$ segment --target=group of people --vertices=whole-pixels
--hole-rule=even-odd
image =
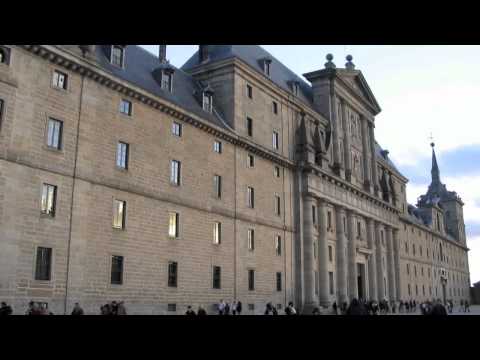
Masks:
[[[14,312],[13,311],[11,307],[11,306],[7,305],[7,303],[3,302],[1,303],[0,312],[0,316],[5,316],[10,315]]]
[[[106,316],[115,315],[127,315],[126,309],[123,301],[121,301],[117,303],[116,301],[112,301],[112,302],[105,304],[100,307],[100,311],[101,315],[108,315]]]
[[[218,314],[219,315],[241,315],[242,311],[242,305],[241,301],[236,302],[238,301],[235,300],[230,304],[222,299],[217,306]]]
[[[411,312],[415,313],[417,310],[417,304],[415,300],[406,301],[400,300],[399,311],[401,313],[411,313]]]

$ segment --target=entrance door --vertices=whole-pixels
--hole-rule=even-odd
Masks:
[[[358,294],[358,298],[361,299],[365,299],[365,265],[363,264],[357,264],[357,276]]]

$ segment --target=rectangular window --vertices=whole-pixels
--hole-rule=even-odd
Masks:
[[[281,237],[280,235],[276,235],[275,238],[275,248],[276,254],[277,256],[281,256],[282,248]]]
[[[360,238],[361,236],[361,223],[359,222],[357,222],[357,238]]]
[[[332,228],[332,214],[329,210],[327,213],[327,230],[331,230]]]
[[[251,292],[252,291],[255,289],[255,274],[254,270],[250,269],[249,271],[248,269],[248,288]]]
[[[406,267],[406,271],[408,276],[410,272],[409,268],[410,270],[409,265],[407,262]]]
[[[203,93],[203,110],[204,110],[211,113],[213,108],[212,103],[212,95],[205,93]]]
[[[129,144],[127,143],[122,142],[118,142],[117,147],[117,156],[116,163],[117,167],[124,169],[128,169],[129,147]]]
[[[4,100],[2,99],[0,99],[0,130],[2,125],[3,120],[4,106]]]
[[[214,175],[214,191],[215,197],[220,199],[221,198],[222,190],[222,177],[218,175]]]
[[[248,304],[248,310],[250,311],[254,311],[255,307],[254,304]]]
[[[55,149],[60,150],[62,145],[62,138],[63,122],[55,119],[50,118],[48,121],[47,130],[47,146]]]
[[[329,261],[332,262],[333,262],[333,251],[332,246],[328,246],[328,251]]]
[[[415,285],[416,293],[417,296],[418,294],[418,285]]]
[[[170,312],[176,312],[176,304],[172,303],[174,304],[168,304],[167,307],[167,311]]]
[[[130,101],[123,99],[122,99],[120,103],[120,110],[119,108],[120,113],[130,116],[131,116],[132,112],[132,104]]]
[[[111,284],[120,285],[123,283],[123,268],[124,260],[123,256],[112,256],[111,273]]]
[[[67,88],[67,81],[68,77],[66,74],[59,71],[55,70],[53,74],[52,84],[54,87],[66,90]]]
[[[312,205],[312,217],[313,225],[316,225],[317,221],[316,210],[316,206],[314,205]]]
[[[315,285],[314,287],[315,295],[318,295],[319,291],[319,284],[318,271],[314,271],[314,275]]]
[[[248,229],[247,234],[247,242],[248,250],[253,251],[255,247],[254,240],[254,229]]]
[[[252,99],[253,97],[253,88],[249,85],[247,85],[247,94],[248,98]]]
[[[273,148],[274,150],[278,150],[279,148],[279,136],[278,132],[274,131],[273,132],[273,140],[272,138],[273,144]]]
[[[411,287],[409,283],[408,286],[408,295],[411,296]]]
[[[52,248],[38,247],[36,255],[36,263],[35,280],[40,280],[47,281],[51,280],[51,270],[52,252]]]
[[[278,114],[278,106],[276,102],[274,100],[272,104],[273,108],[273,112],[274,114]]]
[[[334,276],[333,272],[329,272],[329,291],[330,295],[333,295],[334,293]]]
[[[276,275],[276,290],[278,291],[282,291],[282,274],[281,272],[277,272]]]
[[[221,289],[221,267],[217,266],[213,266],[213,286],[212,284],[213,289]]]
[[[253,209],[254,207],[254,188],[250,187],[247,188],[248,203],[248,207]]]
[[[215,141],[214,144],[214,151],[218,153],[222,153],[222,143],[219,141]]]
[[[113,45],[111,51],[111,63],[117,66],[122,67],[123,67],[124,53],[124,48],[120,46],[116,45]]]
[[[173,122],[172,125],[172,134],[176,136],[181,137],[182,135],[182,124],[175,122]]]
[[[181,162],[176,160],[172,160],[171,163],[171,175],[170,179],[171,183],[177,186],[180,186],[181,170]]]
[[[174,238],[178,238],[179,234],[179,214],[174,212],[170,213],[169,214],[169,237]]]
[[[251,118],[247,117],[247,125],[246,123],[247,131],[247,135],[251,137],[253,136],[253,120]]]
[[[247,165],[249,168],[253,168],[255,165],[255,159],[254,155],[250,154],[248,154],[247,157]]]
[[[119,200],[115,200],[114,203],[114,212],[113,223],[113,227],[119,229],[124,229],[125,227],[126,211],[126,201]]]
[[[213,236],[213,243],[219,245],[217,244],[221,244],[221,224],[220,222],[216,222],[214,223]]]
[[[162,72],[161,85],[162,89],[172,92],[172,79],[173,75],[170,73],[168,73],[165,71]]]
[[[280,178],[280,168],[277,166],[275,166],[274,169],[274,175],[275,177]]]
[[[178,269],[177,262],[169,262],[168,267],[168,287],[177,287],[177,277]]]
[[[278,216],[282,215],[281,214],[281,201],[280,196],[276,195],[275,196],[275,214]]]
[[[54,217],[55,216],[56,202],[56,197],[57,187],[53,185],[47,184],[43,184],[42,192],[41,207],[41,213],[44,214]]]

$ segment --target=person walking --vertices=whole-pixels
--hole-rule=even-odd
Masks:
[[[294,307],[293,302],[289,302],[288,306],[285,309],[285,314],[288,315],[296,315],[297,313],[295,308]]]
[[[71,314],[72,315],[84,315],[84,311],[80,306],[78,302],[76,303],[75,304],[73,310]]]
[[[462,298],[460,301],[460,305],[459,312],[463,311],[464,309],[464,303]]]
[[[198,307],[197,316],[203,316],[207,315],[206,311],[205,310],[202,306],[200,306]]]
[[[187,308],[187,310],[185,314],[185,315],[190,316],[194,316],[196,315],[194,311],[190,305]]]
[[[235,300],[232,303],[231,307],[232,315],[236,315],[237,311],[237,304]]]
[[[468,301],[469,300],[465,300],[465,312],[470,312],[470,305]]]
[[[236,307],[236,311],[238,315],[241,315],[242,309],[242,305],[241,301],[238,301]]]
[[[120,315],[127,315],[126,309],[123,301],[122,301],[118,303],[117,308],[117,313],[115,314]]]
[[[433,306],[431,312],[430,310],[429,315],[436,316],[446,316],[448,315],[446,310],[444,306],[440,301],[436,301],[436,302]]]
[[[12,306],[7,305],[6,302],[2,302],[1,304],[0,311],[0,316],[5,316],[12,315],[13,311],[11,307]]]
[[[332,306],[333,310],[335,315],[338,315],[338,310],[336,301],[335,301]]]
[[[230,309],[231,311],[230,304],[227,302],[226,302],[224,310],[224,315],[230,315]]]
[[[225,303],[223,299],[219,302],[218,309],[219,315],[224,315],[225,307]]]
[[[273,308],[271,303],[270,302],[266,304],[266,308],[264,314],[265,315],[273,315],[273,311],[272,307]]]

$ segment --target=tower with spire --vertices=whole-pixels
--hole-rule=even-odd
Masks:
[[[452,237],[461,244],[466,245],[465,228],[463,217],[463,202],[456,192],[447,190],[446,186],[440,181],[440,172],[435,152],[435,144],[433,141],[430,145],[432,149],[431,183],[426,194],[419,197],[417,206],[421,213],[423,218],[436,230]]]

